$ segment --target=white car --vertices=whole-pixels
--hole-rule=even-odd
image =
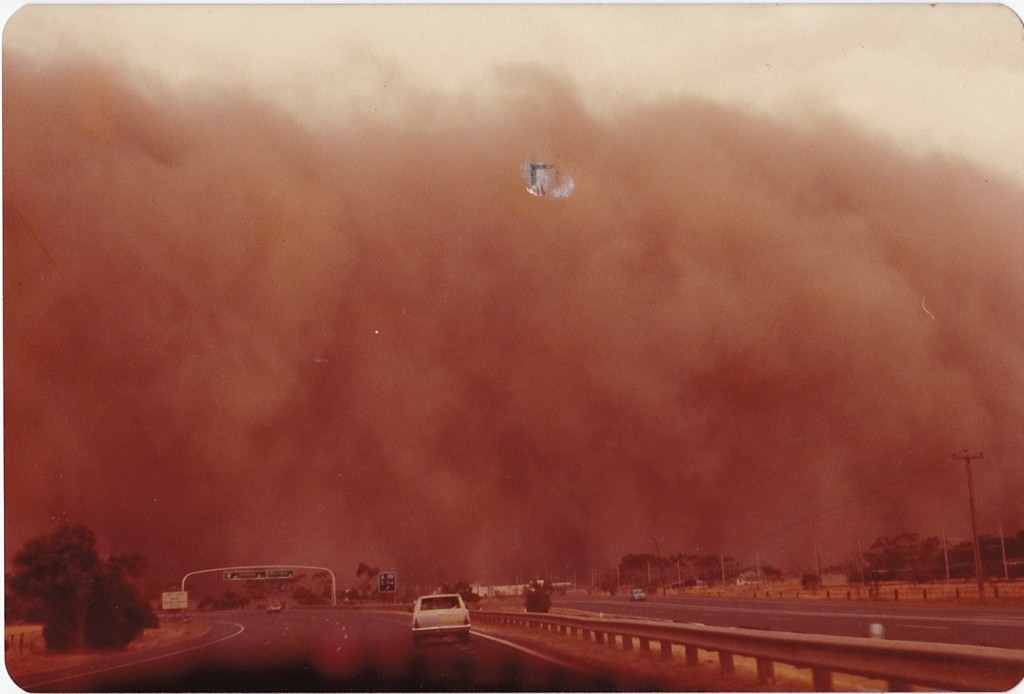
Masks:
[[[644,590],[639,588],[636,588],[631,591],[630,596],[630,601],[647,601],[647,596]]]
[[[469,641],[470,623],[469,612],[461,595],[454,593],[422,596],[416,600],[413,609],[412,631],[414,643],[420,642],[422,638],[430,636],[442,636],[455,635],[463,642]]]

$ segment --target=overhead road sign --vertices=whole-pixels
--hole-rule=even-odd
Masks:
[[[255,570],[233,570],[224,572],[224,580],[257,580],[280,579],[287,579],[294,578],[294,570],[275,570],[257,569]]]

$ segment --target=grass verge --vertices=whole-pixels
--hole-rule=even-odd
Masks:
[[[67,653],[42,650],[26,650],[22,652],[8,650],[5,655],[5,661],[8,672],[12,677],[82,665],[112,653],[111,651],[102,651]],[[169,622],[159,628],[146,629],[126,647],[126,651],[142,651],[192,640],[206,634],[210,628],[203,622],[191,621]]]

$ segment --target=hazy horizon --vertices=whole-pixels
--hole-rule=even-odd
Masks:
[[[789,567],[811,566],[813,545],[831,564],[879,536],[906,531],[965,540],[970,532],[963,463],[949,457],[967,448],[986,456],[973,466],[981,532],[1024,529],[1024,342],[1024,182],[1001,162],[901,141],[849,114],[814,108],[804,117],[784,117],[725,99],[670,90],[601,107],[588,79],[542,59],[501,63],[471,92],[418,83],[403,64],[369,78],[386,97],[378,114],[367,91],[352,92],[352,109],[327,119],[305,117],[248,81],[200,82],[83,52],[39,53],[4,35],[4,173],[5,557],[61,519],[90,525],[107,552],[141,551],[160,577],[223,564],[321,564],[353,579],[359,561],[425,580],[505,580],[537,574],[608,569],[629,552],[717,553]],[[568,197],[530,196],[522,170],[528,161],[550,161],[576,183]],[[305,67],[307,87],[322,73]]]

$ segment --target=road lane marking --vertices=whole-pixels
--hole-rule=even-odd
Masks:
[[[506,646],[547,662],[556,666],[569,669],[581,673],[585,673],[588,671],[575,664],[565,661],[559,659],[510,641],[477,631],[472,631],[473,635],[478,638],[486,639]]]
[[[950,631],[953,629],[951,627],[943,626],[923,625],[911,624],[895,624],[891,626],[906,628],[911,629],[926,629],[935,630]]]
[[[246,629],[242,625],[235,623],[225,623],[238,627],[238,631],[211,642],[189,647],[171,652],[109,667],[92,670],[39,682],[27,683],[26,687],[39,687],[58,682],[86,677],[129,667],[170,657],[194,650],[209,647],[240,635]],[[226,624],[223,622],[215,622],[213,623]]]
[[[894,619],[947,622],[959,622],[967,624],[1003,626],[1007,625],[1014,626],[1024,624],[1024,620],[1013,617],[987,617],[963,615],[907,615],[896,613],[843,612],[829,611],[805,611],[767,607],[723,606],[704,605],[698,608],[666,601],[656,601],[647,604],[651,607],[701,610],[709,612],[746,613],[765,615],[792,615],[806,617],[829,617],[853,619]],[[577,604],[596,604],[586,601]]]

